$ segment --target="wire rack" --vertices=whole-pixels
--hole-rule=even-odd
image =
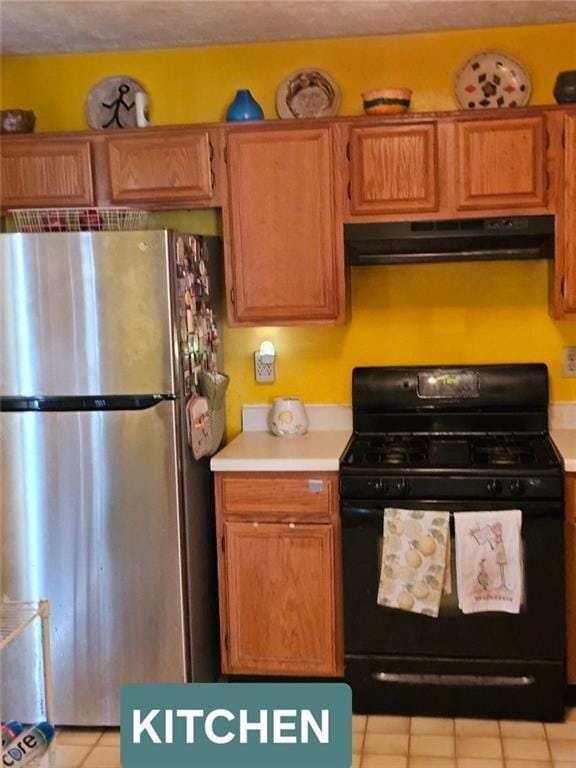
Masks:
[[[49,621],[50,609],[48,600],[40,600],[36,602],[19,602],[0,599],[0,651],[7,646],[20,635],[36,620],[41,621],[41,630],[43,661],[45,708],[46,718],[53,723],[53,705],[52,674]]]
[[[17,231],[27,233],[60,232],[97,231],[124,231],[146,229],[148,222],[148,212],[139,209],[120,207],[83,207],[81,208],[57,208],[13,209],[8,212],[13,216]]]

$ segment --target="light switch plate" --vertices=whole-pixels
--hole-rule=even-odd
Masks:
[[[564,347],[563,352],[563,377],[571,377],[576,378],[576,347]]]

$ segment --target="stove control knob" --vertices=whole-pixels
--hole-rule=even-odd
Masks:
[[[395,492],[399,495],[407,495],[409,492],[409,486],[406,480],[402,478],[395,482],[394,487]]]
[[[373,481],[373,485],[374,491],[378,494],[385,494],[388,489],[388,484],[382,479],[378,479]]]
[[[486,490],[492,495],[497,495],[501,493],[502,489],[500,481],[492,479],[487,482],[486,486]]]
[[[525,492],[525,487],[523,482],[519,479],[511,480],[510,487],[510,492],[514,495],[523,495]]]

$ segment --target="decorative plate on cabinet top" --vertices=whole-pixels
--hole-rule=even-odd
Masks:
[[[491,50],[477,53],[465,63],[456,75],[454,86],[455,97],[460,107],[467,109],[523,106],[529,101],[531,90],[530,76],[524,66],[516,59],[502,51]]]
[[[132,128],[137,126],[136,93],[146,94],[144,86],[136,80],[127,76],[111,76],[98,81],[90,90],[86,103],[86,117],[89,127],[96,129],[111,129]]]
[[[340,89],[334,80],[324,71],[317,69],[302,69],[294,72],[282,81],[278,87],[276,95],[276,109],[280,118],[303,118],[328,117],[336,115],[340,104]]]

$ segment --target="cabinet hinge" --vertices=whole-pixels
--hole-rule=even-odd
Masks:
[[[230,300],[232,304],[235,304],[236,302],[235,289],[233,288],[231,288],[230,293]]]

